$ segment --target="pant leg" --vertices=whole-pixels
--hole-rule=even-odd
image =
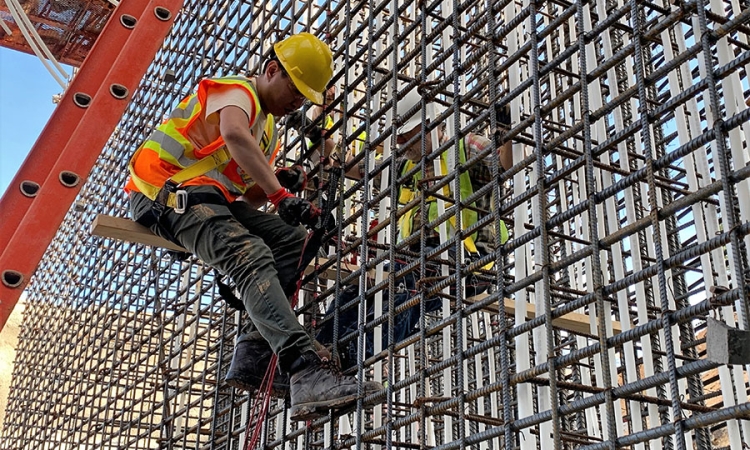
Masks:
[[[348,334],[357,330],[358,324],[359,309],[355,306],[346,310],[339,310],[338,327],[338,338],[340,339]],[[329,345],[333,344],[334,334],[334,322],[333,317],[335,313],[335,302],[331,302],[326,312],[326,317],[332,317],[320,329],[316,337],[317,341],[325,345]],[[345,304],[350,302],[358,296],[358,287],[354,286],[348,286],[341,290],[341,295],[339,299],[339,308]]]
[[[338,340],[343,337],[358,330],[359,316],[359,310],[358,306],[354,306],[346,310],[340,310],[338,318]],[[333,345],[335,328],[333,317],[335,313],[335,302],[331,302],[326,312],[326,317],[331,317],[320,329],[316,337],[317,341],[324,345],[329,346]],[[346,346],[337,346],[337,350],[340,360],[342,370],[346,370],[356,364],[358,338],[347,343]],[[360,289],[356,286],[345,286],[341,291],[341,295],[339,299],[339,308],[358,297]],[[371,356],[372,353],[370,349],[369,356],[366,351],[366,357]]]
[[[409,337],[414,333],[414,329],[418,327],[420,315],[420,307],[418,304],[394,316],[394,327],[393,334],[395,343],[397,344]],[[402,304],[411,299],[416,293],[416,276],[413,272],[404,276],[397,284],[397,291],[394,295],[394,308],[398,308]],[[395,271],[403,269],[403,264],[395,263]],[[384,342],[387,342],[387,337],[384,337]]]
[[[230,276],[236,284],[246,308],[259,333],[279,356],[281,367],[285,369],[303,352],[313,350],[312,340],[298,321],[279,282],[272,251],[260,237],[254,235],[233,216],[228,205],[206,204],[191,205],[184,214],[176,214],[171,208],[165,212],[159,224],[153,227],[154,231],[161,236],[170,234],[184,247],[209,265]],[[150,208],[151,201],[141,194],[135,193],[131,195],[131,208],[136,219]],[[189,188],[190,193],[205,188]]]
[[[298,279],[297,270],[308,233],[303,226],[292,226],[283,221],[278,215],[256,210],[246,203],[241,201],[236,201],[230,205],[230,209],[235,218],[252,234],[261,238],[271,249],[274,259],[279,281],[287,296],[291,296],[295,292]]]
[[[236,201],[229,206],[232,215],[253,235],[259,237],[270,249],[272,253],[275,267],[280,285],[288,302],[295,291],[298,278],[297,273],[303,246],[307,236],[306,230],[301,226],[293,227],[282,220],[279,216],[254,209],[246,203],[241,201]],[[262,339],[262,335],[258,331],[254,323],[250,322],[243,329],[237,342]]]

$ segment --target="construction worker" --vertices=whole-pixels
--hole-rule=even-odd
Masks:
[[[396,104],[397,113],[404,122],[398,131],[396,142],[399,146],[397,163],[399,179],[411,171],[419,161],[439,146],[432,143],[432,134],[426,131],[422,137],[423,125],[421,115],[422,98],[415,87]],[[455,148],[450,147],[440,155],[441,174],[436,178],[433,161],[425,164],[427,175],[423,177],[421,171],[416,171],[409,180],[399,184],[398,204],[402,207],[421,195],[419,186],[422,180],[436,180],[448,174],[448,156]],[[481,160],[459,175],[460,197],[465,199],[487,184],[493,182],[489,157]],[[465,256],[474,259],[488,254],[495,249],[495,229],[494,224],[481,229],[464,240]],[[394,319],[394,342],[401,342],[418,331],[421,307],[417,305],[397,315]],[[486,151],[492,144],[488,138],[469,132],[459,140],[459,162],[463,163]],[[462,212],[462,229],[468,229],[492,209],[492,192],[473,202],[474,209],[465,208]],[[418,204],[399,218],[398,225],[399,242],[405,240],[413,233],[421,229],[421,214]],[[395,307],[401,305],[416,294],[418,272],[411,272],[396,280]],[[358,308],[351,308],[340,312],[338,336],[342,337],[357,330]],[[421,231],[426,234],[424,248],[420,248],[420,239],[409,246],[411,251],[429,251],[439,246],[440,240],[437,229]],[[464,280],[466,297],[475,296],[485,291],[490,284],[470,275]],[[505,171],[512,166],[512,146],[509,140],[498,147],[499,163]],[[323,325],[316,339],[323,344],[331,344],[333,337],[333,320]],[[356,361],[356,349],[352,344],[340,354],[342,368],[347,368]],[[425,200],[429,208],[427,216],[430,222],[435,221],[438,215],[436,198],[430,197]],[[357,297],[358,289],[345,289],[338,303],[342,306]],[[364,177],[364,162],[347,170],[347,176],[356,179]],[[437,297],[425,301],[425,312],[437,311],[442,305],[442,300]],[[504,128],[511,122],[506,110],[500,110],[499,121]],[[426,268],[426,277],[440,276],[439,268],[432,264]],[[500,221],[500,243],[507,241],[508,235],[504,222]],[[453,193],[450,186],[439,191],[443,198],[453,199]],[[393,261],[391,269],[398,271],[404,267],[405,261]],[[447,222],[449,237],[453,236],[455,218]],[[442,144],[447,140],[443,130],[438,129],[438,138]],[[368,338],[366,354],[372,355],[372,339]],[[368,321],[374,318],[372,305],[368,303]],[[383,345],[388,346],[388,331],[383,329]],[[416,111],[412,116],[404,117],[411,109]],[[332,315],[334,311],[330,307],[326,315]],[[384,299],[384,313],[389,303]],[[421,149],[424,141],[424,155]]]
[[[326,414],[330,409],[343,408],[356,402],[359,387],[357,379],[340,375],[316,354],[312,339],[300,324],[287,299],[295,290],[298,262],[307,233],[300,224],[313,225],[319,212],[309,201],[291,194],[288,190],[301,190],[305,174],[284,172],[278,179],[272,168],[279,146],[274,120],[299,109],[306,99],[319,104],[333,71],[332,54],[328,46],[310,33],[299,33],[275,44],[261,74],[252,78],[237,76],[201,80],[195,93],[185,98],[139,148],[130,164],[131,177],[126,187],[130,195],[132,216],[137,221],[150,227],[154,233],[181,245],[208,264],[232,278],[252,322],[238,341],[227,379],[228,383],[252,389],[259,386],[274,352],[278,356],[279,368],[273,388],[277,394],[291,390],[292,420],[309,420]],[[255,209],[252,204],[265,203],[266,198],[277,210],[278,216]],[[367,395],[383,388],[377,382],[361,382],[362,394]],[[243,199],[243,193],[259,191],[247,189],[257,184],[266,196]]]
[[[336,146],[334,139],[334,135],[331,131],[335,124],[334,113],[339,110],[328,111],[327,108],[335,102],[336,90],[335,86],[331,85],[326,91],[323,104],[314,106],[311,110],[312,119],[310,119],[301,111],[296,111],[287,118],[286,123],[287,127],[293,128],[304,135],[307,147],[316,150],[311,156],[312,160],[319,159],[320,144],[322,144],[324,155],[331,155]],[[352,156],[358,151],[360,151],[366,139],[366,132],[362,131],[357,137],[352,144]],[[326,161],[327,166],[332,161]]]

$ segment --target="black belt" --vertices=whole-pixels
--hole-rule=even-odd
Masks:
[[[224,205],[228,206],[229,204],[226,198],[221,194],[217,192],[187,192],[187,208],[200,204],[211,204]],[[135,221],[140,224],[150,228],[152,226],[159,223],[159,216],[156,215],[152,208],[152,210],[144,214]]]

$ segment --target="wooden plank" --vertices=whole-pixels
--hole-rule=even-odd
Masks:
[[[165,248],[171,250],[183,252],[188,252],[184,248],[153,234],[149,229],[129,219],[121,218],[105,215],[98,215],[93,222],[91,230],[91,235],[123,240],[153,246]]]
[[[98,215],[92,224],[91,235],[134,242],[146,245],[160,247],[175,251],[188,252],[184,248],[155,235],[147,228],[129,219],[116,217],[105,215]],[[323,279],[336,279],[335,264],[319,275]],[[342,267],[343,278],[359,268],[357,265],[349,264],[344,264]],[[311,263],[305,271],[305,275],[308,275],[314,271],[315,267],[315,263]],[[319,266],[329,261],[327,258],[319,258]],[[374,278],[374,270],[370,270],[368,274],[369,278]],[[355,282],[359,281],[358,277]]]
[[[122,240],[184,252],[187,250],[155,235],[147,228],[131,220],[127,219],[104,215],[98,215],[93,223],[91,233],[92,235]],[[589,315],[573,312],[553,320],[553,325],[558,328],[571,331],[576,333],[590,335]],[[505,298],[505,311],[511,315],[515,313],[516,301]],[[335,265],[319,275],[323,279],[336,279]],[[358,269],[357,265],[348,264],[342,267],[342,276],[345,276]],[[526,304],[528,321],[536,317],[535,306],[531,304]],[[476,303],[487,297],[487,293],[465,299],[466,303]],[[622,331],[620,322],[612,322],[613,331],[616,335]],[[306,276],[314,270],[315,264],[311,263],[305,272]],[[496,314],[498,310],[494,305],[485,309]],[[367,274],[370,279],[374,278],[374,269]],[[328,261],[324,258],[320,258],[320,265]],[[359,276],[354,282],[359,282]]]
[[[580,334],[591,335],[589,320],[589,315],[572,312],[558,318],[554,319],[552,323],[555,327]],[[516,306],[516,301],[507,297],[504,301],[506,313],[509,315],[515,314]],[[529,320],[536,318],[535,304],[526,304],[526,318]],[[464,299],[468,303],[476,303],[488,297],[487,293]],[[618,334],[622,332],[620,321],[612,321],[613,334]],[[493,313],[497,313],[499,309],[495,306],[490,306],[485,309]]]
[[[332,264],[329,268],[328,266],[325,271],[319,273],[318,275],[321,279],[328,280],[336,280],[336,264]],[[353,272],[359,269],[359,265],[348,263],[341,265],[341,277],[342,279],[348,276]],[[304,271],[305,276],[309,275],[315,271],[316,265],[315,261],[312,261]],[[331,259],[324,257],[318,257],[318,266],[322,266],[329,262]],[[375,271],[371,269],[368,273],[368,279],[374,280]],[[349,283],[352,284],[359,284],[360,277],[357,277]]]

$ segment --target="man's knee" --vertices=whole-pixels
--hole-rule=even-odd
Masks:
[[[253,268],[258,269],[269,266],[274,267],[275,265],[273,253],[269,246],[262,242],[251,242],[253,244],[244,246],[243,250],[245,258]]]
[[[298,226],[296,227],[290,227],[291,231],[289,237],[289,241],[295,243],[301,250],[308,235],[308,233],[303,226]]]
[[[269,247],[265,244],[261,242],[248,242],[239,245],[227,250],[232,253],[233,261],[227,271],[235,282],[239,284],[244,280],[253,277],[267,278],[271,275],[276,276],[276,272],[273,254]]]

